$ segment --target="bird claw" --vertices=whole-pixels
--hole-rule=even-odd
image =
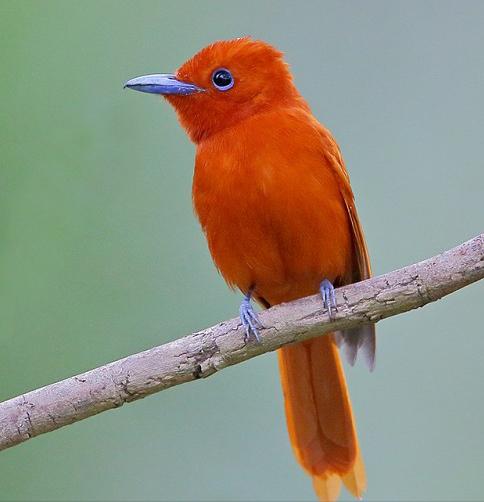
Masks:
[[[331,320],[334,316],[333,309],[337,312],[337,304],[335,294],[335,288],[329,280],[325,279],[320,285],[320,291],[323,302],[323,306],[327,309],[328,315]]]
[[[261,341],[259,333],[259,329],[264,327],[260,321],[257,313],[254,309],[250,301],[250,295],[244,298],[240,306],[239,310],[241,322],[245,329],[245,336],[246,342],[248,342],[252,333],[258,343]]]

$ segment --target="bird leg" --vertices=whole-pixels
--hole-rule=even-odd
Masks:
[[[246,337],[246,341],[249,341],[251,333],[258,342],[260,342],[259,329],[263,327],[259,319],[257,312],[255,311],[251,302],[252,293],[254,288],[252,287],[244,297],[240,306],[239,310],[241,322],[245,329]]]
[[[335,294],[335,289],[332,283],[329,280],[325,279],[320,283],[320,291],[323,302],[323,306],[327,309],[328,315],[331,320],[333,317],[333,309],[337,312],[337,304]]]

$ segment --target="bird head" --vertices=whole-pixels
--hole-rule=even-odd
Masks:
[[[138,77],[126,82],[125,87],[142,92],[163,95],[175,109],[181,123],[192,140],[197,143],[228,127],[235,125],[247,118],[277,106],[292,105],[295,101],[306,106],[294,85],[288,66],[284,61],[281,52],[265,42],[246,37],[230,40],[218,41],[204,48],[186,62],[173,74],[155,74]]]

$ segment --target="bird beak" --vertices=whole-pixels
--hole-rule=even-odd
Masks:
[[[200,92],[204,90],[196,85],[178,80],[173,74],[154,74],[150,75],[140,76],[127,81],[124,85],[124,88],[127,88],[142,92],[165,95],[187,95]]]

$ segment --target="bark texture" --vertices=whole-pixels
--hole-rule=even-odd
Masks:
[[[38,389],[0,403],[0,450],[14,446],[34,437],[176,385],[209,376],[226,367],[279,348],[283,345],[307,339],[331,331],[351,328],[363,323],[373,322],[426,305],[484,277],[484,233],[457,247],[419,263],[358,283],[337,289],[336,296],[338,307],[333,319],[329,319],[317,295],[274,307],[259,314],[264,327],[261,331],[262,342],[247,341],[239,319],[232,319],[166,344],[135,354],[84,373]]]

